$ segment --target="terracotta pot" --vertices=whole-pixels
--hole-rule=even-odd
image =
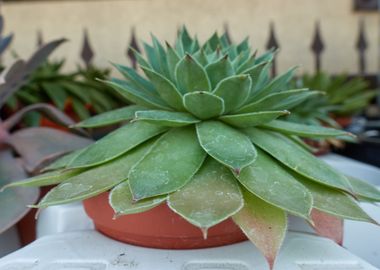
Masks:
[[[349,126],[352,122],[353,118],[350,116],[335,116],[334,118],[337,123],[343,128],[345,128]]]
[[[93,219],[96,229],[102,233],[116,240],[130,244],[147,247],[165,249],[191,249],[221,246],[239,242],[246,240],[245,236],[237,225],[230,219],[227,220],[209,229],[207,239],[205,240],[200,229],[192,225],[169,209],[168,205],[164,204],[142,213],[121,216],[113,220],[114,212],[108,202],[108,197],[109,193],[102,193],[102,194],[84,201],[84,206],[89,217]]]

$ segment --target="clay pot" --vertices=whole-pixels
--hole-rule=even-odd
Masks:
[[[343,128],[345,128],[349,126],[352,122],[353,120],[352,116],[337,116],[333,118],[335,119],[335,121]]]
[[[147,247],[165,249],[190,249],[214,247],[236,243],[246,240],[245,236],[237,225],[230,219],[227,220],[209,229],[207,239],[205,240],[200,229],[192,225],[169,209],[165,203],[152,209],[142,213],[121,216],[113,220],[114,212],[108,202],[109,193],[102,193],[102,194],[84,201],[84,206],[88,216],[93,220],[97,230],[113,239],[130,244]]]

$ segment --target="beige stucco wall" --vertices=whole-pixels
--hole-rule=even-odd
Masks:
[[[222,30],[225,23],[229,25],[232,38],[237,41],[248,35],[253,45],[262,51],[268,38],[268,26],[270,21],[274,22],[281,49],[278,62],[281,71],[292,65],[301,65],[307,72],[313,69],[312,56],[309,51],[314,25],[318,19],[321,23],[322,33],[327,47],[323,57],[323,68],[332,72],[357,71],[357,55],[354,47],[357,37],[358,21],[363,18],[367,27],[367,37],[370,45],[367,56],[369,72],[376,72],[378,68],[379,48],[379,15],[375,13],[353,13],[351,0],[184,0],[141,0],[55,1],[9,3],[3,4],[2,11],[6,20],[6,32],[13,31],[17,35],[12,47],[21,55],[28,56],[35,47],[37,28],[42,30],[45,40],[66,36],[70,41],[57,51],[56,56],[67,56],[69,67],[73,67],[78,62],[77,58],[82,40],[82,32],[84,27],[88,28],[93,46],[96,52],[96,63],[106,66],[108,60],[122,63],[126,61],[125,54],[126,45],[130,37],[131,27],[135,27],[139,38],[147,39],[152,31],[161,39],[173,40],[177,28],[182,24],[186,24],[192,33],[197,33],[202,41],[215,30]]]

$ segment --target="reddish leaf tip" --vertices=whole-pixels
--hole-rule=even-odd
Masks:
[[[200,228],[202,232],[203,238],[205,240],[207,240],[208,234],[208,228],[203,227],[201,228]]]
[[[233,170],[236,175],[239,176],[241,171],[241,168],[234,168]]]

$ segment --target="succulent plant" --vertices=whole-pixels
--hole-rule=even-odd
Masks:
[[[107,70],[100,70],[93,66],[84,69],[79,67],[77,72],[67,73],[62,70],[65,61],[47,61],[32,73],[28,81],[8,102],[9,107],[15,109],[21,103],[23,106],[41,102],[50,103],[66,113],[71,112],[72,116],[78,119],[83,120],[94,114],[102,113],[114,109],[119,106],[118,102],[113,91],[110,91],[110,87],[95,80],[95,78],[104,79],[108,76]],[[39,115],[34,114],[34,123],[39,123]]]
[[[0,120],[0,185],[2,186],[13,182],[14,181],[24,179],[33,174],[48,162],[63,154],[88,145],[92,141],[83,137],[48,128],[31,128],[17,129],[18,124],[27,113],[34,111],[39,111],[54,121],[62,125],[73,125],[73,121],[54,107],[49,105],[40,103],[27,106],[5,119],[1,115]],[[30,75],[38,66],[42,64],[50,53],[64,41],[58,40],[41,47],[27,62],[20,60],[4,71],[0,76],[0,110],[10,97],[19,90],[21,86],[27,82]],[[0,193],[0,233],[6,230],[13,225],[26,214],[29,210],[26,205],[35,203],[38,199],[39,193],[38,189],[17,188],[13,190],[7,190]]]
[[[300,138],[321,138],[348,135],[344,131],[289,122],[277,118],[288,114],[296,106],[317,93],[306,89],[288,90],[287,85],[291,79],[294,69],[272,79],[269,74],[273,52],[268,52],[260,56],[252,53],[247,39],[236,45],[229,42],[225,34],[221,36],[215,34],[202,45],[183,28],[174,46],[164,46],[153,36],[153,45],[144,44],[146,58],[135,51],[136,58],[145,76],[126,66],[114,65],[126,78],[105,81],[127,100],[135,104],[91,118],[80,123],[77,127],[91,127],[107,125],[117,122],[133,120],[89,146],[65,156],[46,168],[50,172],[10,185],[15,186],[38,186],[62,182],[52,190],[35,206],[41,208],[86,199],[110,190],[110,203],[117,216],[145,211],[165,202],[174,212],[201,229],[207,236],[207,229],[231,217],[235,222],[264,255],[272,268],[287,229],[287,214],[299,216],[313,225],[318,233],[331,237],[340,243],[342,219],[374,222],[358,205],[357,200],[380,201],[380,191],[364,182],[344,176],[306,150]],[[326,220],[337,224],[332,233]]]
[[[352,116],[361,112],[370,102],[376,95],[376,91],[369,89],[368,82],[362,78],[358,77],[350,79],[348,76],[343,74],[335,77],[333,77],[323,72],[319,72],[311,76],[307,74],[298,79],[296,84],[300,87],[305,87],[310,89],[323,91],[326,94],[309,100],[303,104],[294,108],[293,113],[289,118],[295,121],[309,124],[320,125],[328,125],[334,127],[340,126],[334,121],[334,116]]]

